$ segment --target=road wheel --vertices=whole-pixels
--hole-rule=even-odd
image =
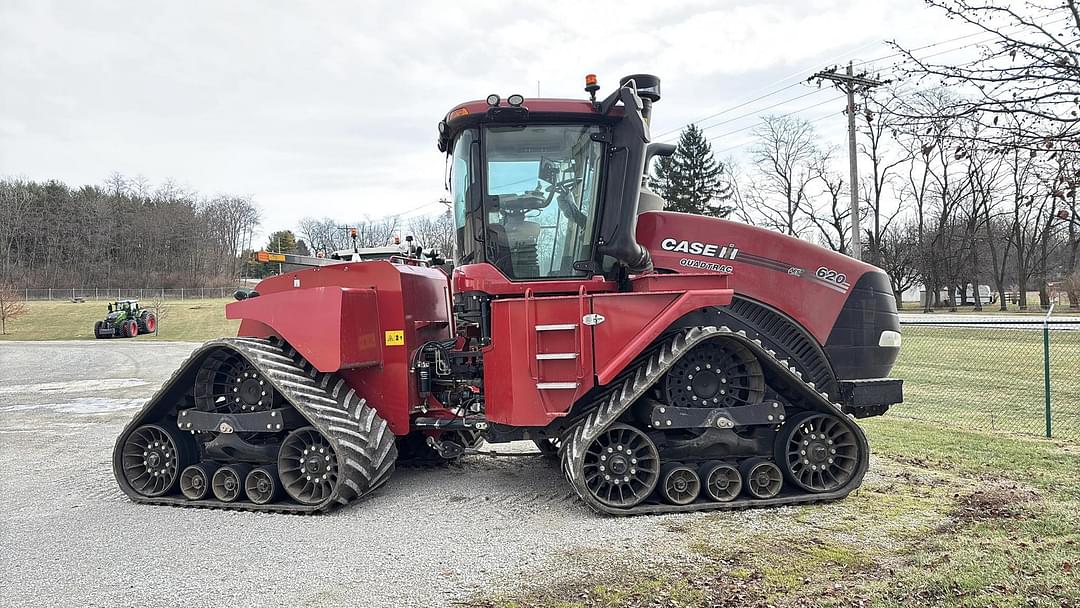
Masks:
[[[114,326],[114,336],[118,335],[123,338],[129,337],[128,328],[128,323],[122,322],[118,325]]]
[[[245,480],[245,493],[250,501],[259,505],[271,503],[279,498],[283,492],[278,477],[276,465],[266,465],[251,470]]]
[[[137,321],[132,320],[127,323],[128,328],[128,332],[130,337],[136,337],[139,333]]]
[[[700,469],[700,475],[703,482],[703,491],[713,500],[719,502],[726,502],[734,500],[739,494],[742,488],[742,481],[741,476],[737,468],[729,464],[721,462],[707,462]]]
[[[778,466],[762,458],[752,458],[743,462],[740,466],[740,472],[744,481],[744,490],[752,497],[762,499],[774,498],[782,490],[783,476]]]
[[[206,498],[211,490],[211,481],[217,468],[216,463],[208,462],[203,462],[188,466],[182,471],[180,482],[180,489],[182,494],[190,500],[200,500]]]
[[[154,333],[156,329],[156,317],[153,313],[149,313],[145,315],[144,320],[145,333]]]
[[[669,463],[662,468],[659,491],[663,499],[673,505],[688,505],[698,498],[701,488],[701,480],[695,468],[677,463]]]
[[[102,321],[95,321],[94,330],[94,335],[96,339],[102,339],[101,331]]]

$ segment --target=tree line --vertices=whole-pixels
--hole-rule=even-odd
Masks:
[[[241,256],[259,225],[260,210],[249,197],[226,195],[207,196],[167,182],[155,187],[143,178],[129,178],[117,173],[110,176],[103,184],[74,188],[54,179],[44,182],[10,178],[0,179],[0,284],[24,287],[199,287],[235,284],[244,263]]]

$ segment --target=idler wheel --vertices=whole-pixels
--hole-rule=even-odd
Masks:
[[[190,461],[192,451],[189,437],[182,434],[174,428],[153,424],[139,426],[130,434],[124,444],[122,452],[122,460],[123,474],[126,481],[138,494],[149,497],[163,496],[173,491],[179,478],[179,473]]]
[[[701,480],[696,470],[689,466],[677,463],[669,463],[662,468],[660,491],[663,499],[673,505],[688,505],[698,498],[701,488]]]
[[[744,483],[744,488],[749,495],[755,498],[766,499],[775,497],[780,491],[783,481],[783,476],[779,468],[772,462],[762,459],[750,459],[743,462],[740,468]]]
[[[202,462],[187,467],[182,471],[180,481],[180,489],[182,494],[187,498],[191,500],[200,500],[206,498],[210,492],[211,482],[218,465],[212,462]]]
[[[270,409],[274,406],[274,392],[272,388],[254,367],[245,364],[232,380],[231,392],[232,406],[234,410],[242,411],[264,411]]]
[[[265,465],[251,470],[247,475],[244,486],[246,495],[251,502],[260,505],[271,503],[280,498],[283,493],[278,477],[277,466],[273,465]]]
[[[784,465],[786,478],[803,490],[816,493],[835,491],[848,483],[854,474],[861,456],[856,436],[844,420],[834,415],[816,412],[803,412],[791,418],[782,428],[776,440],[776,460]]]
[[[202,362],[196,377],[194,392],[196,407],[203,411],[240,413],[271,410],[276,406],[277,394],[270,383],[262,373],[237,353],[222,349],[214,352]]]
[[[338,457],[327,439],[313,427],[308,426],[296,430],[289,434],[282,443],[279,452],[277,465],[281,483],[286,493],[297,502],[307,505],[319,504],[331,496],[338,481]]]
[[[703,464],[699,471],[704,486],[703,490],[710,499],[719,502],[728,502],[733,500],[739,495],[743,484],[741,474],[734,465],[716,461]]]
[[[234,502],[243,494],[244,481],[251,467],[245,464],[232,464],[223,466],[216,471],[212,478],[212,490],[215,497],[222,502]]]
[[[753,352],[743,345],[732,340],[713,339],[697,346],[678,361],[665,375],[662,385],[663,401],[675,407],[732,407],[760,403],[764,397],[765,383],[761,366]]]
[[[613,424],[590,444],[584,457],[583,471],[586,486],[595,499],[606,506],[621,508],[629,508],[642,502],[654,491],[660,476],[660,458],[656,446],[648,436],[636,428],[625,424]]]

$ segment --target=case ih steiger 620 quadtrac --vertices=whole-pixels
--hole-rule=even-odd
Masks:
[[[871,266],[793,238],[734,222],[662,211],[663,201],[642,185],[649,157],[672,153],[673,146],[649,143],[649,116],[660,95],[657,77],[638,75],[625,78],[609,97],[595,101],[595,77],[586,80],[591,100],[489,98],[456,106],[438,125],[438,148],[447,153],[457,236],[456,266],[450,278],[419,256],[356,262],[318,259],[311,268],[266,279],[247,297],[227,306],[227,317],[242,320],[237,337],[212,341],[198,348],[121,433],[114,451],[114,471],[121,488],[137,502],[287,512],[316,512],[353,501],[387,482],[398,458],[456,458],[480,441],[532,440],[559,460],[569,484],[597,512],[618,515],[804,503],[844,497],[860,484],[868,465],[868,442],[854,419],[879,414],[902,399],[900,381],[887,378],[901,340],[888,276]]]

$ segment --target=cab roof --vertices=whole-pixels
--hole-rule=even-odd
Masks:
[[[518,106],[510,106],[506,100],[501,100],[498,106],[489,106],[486,100],[469,101],[456,106],[448,112],[443,121],[447,128],[440,135],[440,140],[449,141],[463,129],[485,123],[507,122],[512,123],[530,122],[534,123],[549,122],[573,122],[606,123],[616,122],[623,116],[623,108],[617,105],[606,115],[600,113],[598,104],[586,99],[540,98],[527,98]]]

